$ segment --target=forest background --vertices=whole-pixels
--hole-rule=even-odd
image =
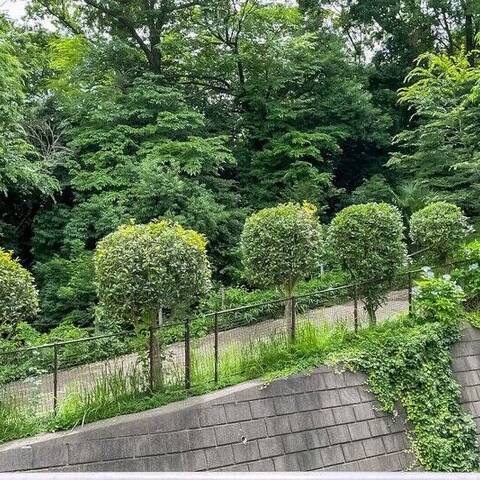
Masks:
[[[322,222],[327,224],[336,212],[350,204],[381,200],[398,206],[406,218],[433,200],[456,202],[473,220],[480,215],[480,51],[480,0],[298,0],[33,0],[9,3],[0,16],[0,246],[12,250],[34,274],[40,291],[41,313],[33,326],[45,332],[65,321],[84,327],[93,325],[96,301],[92,255],[98,241],[122,224],[168,217],[206,235],[216,285],[246,286],[238,249],[239,237],[246,217],[256,210],[288,201],[316,204]],[[26,6],[25,18],[12,20],[16,3]]]

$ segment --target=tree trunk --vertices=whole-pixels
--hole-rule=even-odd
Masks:
[[[157,325],[158,311],[153,311],[148,313],[148,321],[150,328],[150,339],[149,352],[150,364],[151,386],[154,391],[159,391],[163,390],[164,384],[162,358],[162,353],[161,332]]]
[[[474,35],[473,16],[471,12],[467,11],[465,17],[465,48],[468,60],[471,67],[473,67],[475,63],[475,59],[473,53],[475,42]]]
[[[374,326],[377,324],[376,311],[376,310],[372,304],[367,303],[366,305],[366,309],[369,317],[369,324],[370,326]]]

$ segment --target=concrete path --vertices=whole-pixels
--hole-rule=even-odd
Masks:
[[[97,380],[106,374],[117,373],[130,373],[140,375],[142,370],[141,361],[137,354],[130,354],[105,361],[92,363],[64,370],[58,371],[58,400],[59,404],[71,391],[79,389],[83,391],[91,389]],[[36,412],[49,412],[53,406],[53,374],[45,374],[9,384],[0,386],[0,397],[14,397],[20,402],[31,405]],[[240,348],[253,341],[288,331],[285,318],[269,320],[220,332],[218,337],[220,357],[236,346]],[[343,321],[349,328],[353,328],[353,303],[349,302],[345,304],[315,309],[299,315],[297,321],[299,326],[308,321],[315,325],[332,325]],[[184,342],[179,342],[169,346],[165,353],[164,365],[167,372],[167,380],[173,383],[182,384],[184,372]],[[378,322],[394,315],[408,310],[407,291],[396,291],[389,294],[387,303],[377,311]],[[191,347],[194,360],[203,359],[204,364],[208,358],[212,365],[207,366],[207,373],[213,381],[213,367],[214,335],[210,334],[204,337],[193,340]],[[360,323],[365,324],[367,320],[366,312],[359,306]]]

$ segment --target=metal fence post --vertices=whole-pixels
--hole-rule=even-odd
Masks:
[[[409,270],[408,275],[408,295],[409,313],[411,316],[412,312],[412,274]]]
[[[354,330],[356,334],[358,331],[358,295],[357,286],[355,283],[353,291],[354,303]]]
[[[214,363],[215,361],[214,368],[214,379],[215,383],[218,383],[219,377],[219,360],[218,339],[218,312],[215,312],[214,319]]]
[[[154,354],[153,356],[154,340],[154,327],[150,325],[149,332],[149,347],[148,351],[149,365],[149,381],[150,391],[153,392],[154,388],[154,369],[153,360]]]
[[[185,321],[185,390],[189,390],[191,386],[191,369],[190,346],[190,323],[188,317]]]
[[[54,364],[53,377],[53,410],[55,415],[57,413],[58,401],[58,345],[54,343],[53,349],[54,347],[54,356],[53,360]]]
[[[289,301],[290,301],[291,315],[291,329],[290,333],[291,337],[291,341],[294,342],[296,337],[296,304],[295,297],[292,296]]]

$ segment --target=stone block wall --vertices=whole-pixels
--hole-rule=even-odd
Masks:
[[[403,416],[393,417],[377,410],[376,402],[365,386],[365,377],[359,374],[337,373],[328,367],[321,367],[308,375],[299,375],[265,384],[255,381],[146,412],[95,423],[69,432],[48,435],[0,446],[0,471],[190,471],[308,471],[319,470],[398,471],[405,470],[415,463],[409,451]]]

